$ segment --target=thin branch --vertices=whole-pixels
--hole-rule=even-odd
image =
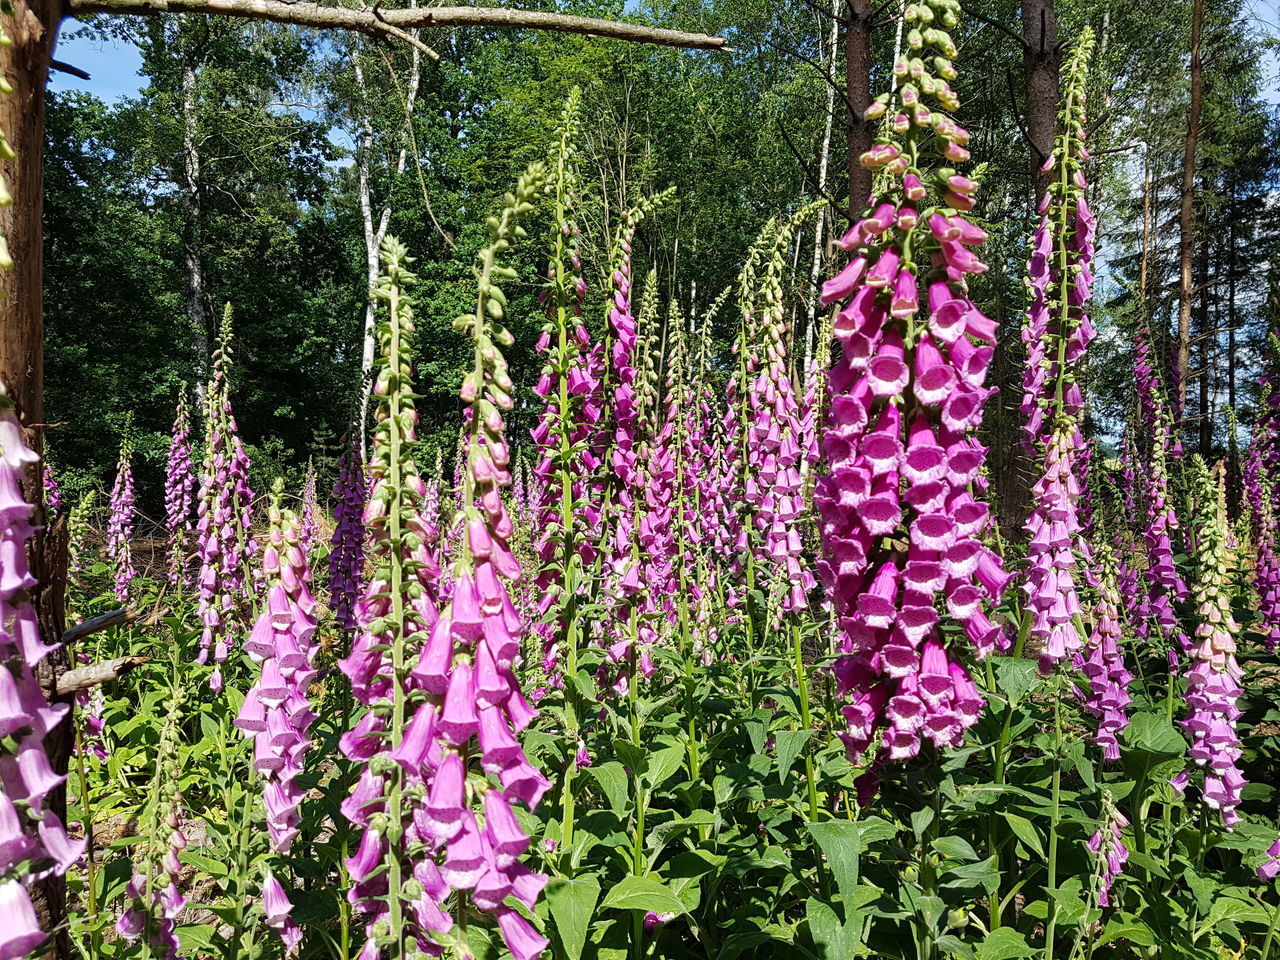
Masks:
[[[84,70],[75,66],[55,59],[50,61],[50,69],[71,75],[86,81],[92,80],[90,74]]]
[[[1029,46],[1024,38],[1000,22],[994,19],[974,10],[970,4],[962,4],[961,9],[966,16],[985,24],[994,27],[1012,39],[1020,46],[1025,49]]]
[[[57,693],[59,697],[66,697],[118,679],[137,667],[150,661],[150,657],[140,656],[126,656],[93,664],[63,673],[57,679]]]
[[[128,607],[114,609],[105,613],[69,627],[63,632],[62,642],[70,644],[92,634],[108,628],[136,620],[139,615],[136,608]]]
[[[69,0],[69,12],[74,15],[97,13],[148,15],[163,13],[187,13],[234,16],[301,26],[348,29],[376,36],[389,36],[412,43],[403,30],[433,27],[475,27],[499,29],[535,29],[694,49],[730,51],[725,38],[588,17],[501,8],[465,7],[404,8],[373,11],[282,0]]]

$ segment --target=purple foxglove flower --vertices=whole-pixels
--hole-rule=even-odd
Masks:
[[[1267,849],[1266,859],[1255,869],[1260,880],[1267,882],[1275,879],[1280,872],[1280,839],[1278,839]]]
[[[964,277],[986,269],[970,248],[983,242],[983,233],[958,214],[973,206],[974,184],[957,173],[940,192],[919,169],[907,170],[906,151],[890,132],[862,161],[884,169],[884,188],[840,246],[873,266],[855,268],[825,291],[835,299],[847,299],[832,329],[840,349],[830,368],[830,404],[823,444],[829,467],[813,491],[823,549],[818,571],[832,604],[840,635],[835,677],[848,703],[842,712],[849,727],[841,736],[853,761],[874,748],[880,762],[915,757],[924,742],[942,748],[957,747],[981,710],[981,698],[961,655],[966,636],[978,659],[996,649],[1002,635],[985,614],[1002,596],[1008,577],[982,538],[991,522],[976,480],[986,452],[973,439],[985,399],[986,347],[994,343],[996,326],[970,302]],[[934,150],[939,167],[953,167],[946,144],[962,144],[968,135],[940,112],[954,107],[949,87],[923,95],[910,83],[897,91],[916,167],[926,167]],[[907,245],[905,235],[931,205],[943,207],[928,218],[929,231],[915,228]],[[876,776],[858,784],[862,798],[875,790]],[[936,96],[938,109],[923,110],[920,97]],[[949,136],[936,140],[944,120]],[[943,633],[947,621],[962,629]]]
[[[133,533],[134,487],[131,463],[131,446],[127,437],[122,441],[116,477],[111,496],[107,544],[107,552],[114,568],[115,594],[120,602],[127,603],[129,599],[129,585],[139,574],[134,566],[130,541]]]
[[[62,512],[62,501],[52,464],[46,459],[43,468],[44,502],[47,510],[52,515],[56,515]]]
[[[335,528],[331,539],[332,547],[328,560],[331,603],[336,621],[343,630],[352,631],[356,628],[355,610],[363,577],[365,529],[363,518],[367,488],[362,475],[362,459],[355,433],[353,429],[351,438],[338,460],[338,479],[333,492]]]
[[[1115,880],[1122,872],[1130,854],[1122,838],[1122,828],[1129,823],[1116,807],[1109,791],[1103,791],[1103,822],[1086,843],[1094,857],[1099,880],[1098,895],[1098,905],[1105,908],[1110,905],[1110,893]]]
[[[16,880],[8,879],[0,883],[0,957],[20,960],[32,953],[48,938],[40,929],[27,890]]]
[[[247,587],[258,585],[252,567],[258,552],[251,530],[253,493],[249,485],[250,461],[240,438],[231,403],[228,380],[231,361],[231,315],[229,306],[223,317],[218,343],[213,356],[212,373],[206,396],[206,444],[198,496],[196,536],[200,565],[198,580],[197,612],[202,624],[198,663],[206,663],[211,655],[216,667],[209,684],[215,692],[221,688],[220,663],[226,660],[234,633],[233,626],[242,622]]]

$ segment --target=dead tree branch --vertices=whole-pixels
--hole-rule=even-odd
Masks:
[[[65,672],[59,676],[57,683],[57,695],[64,698],[120,678],[137,667],[150,661],[150,657],[138,656],[127,656],[92,664]]]

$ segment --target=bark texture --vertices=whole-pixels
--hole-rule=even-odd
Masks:
[[[1061,51],[1058,38],[1058,29],[1053,0],[1021,0],[1021,15],[1023,30],[1023,63],[1026,92],[1026,134],[1029,142],[1031,175],[1035,203],[1044,195],[1052,180],[1053,172],[1043,172],[1042,166],[1052,150],[1057,127],[1057,117],[1060,94]]]
[[[1193,252],[1195,240],[1194,206],[1195,198],[1194,183],[1196,162],[1196,151],[1200,125],[1203,83],[1203,73],[1201,53],[1201,38],[1204,10],[1204,0],[1193,0],[1190,59],[1190,102],[1183,160],[1179,225],[1180,290],[1179,296],[1177,368],[1180,382],[1185,390],[1189,362],[1191,317],[1194,294],[1193,283]]]
[[[864,117],[871,102],[870,76],[871,58],[870,44],[873,12],[871,0],[849,0],[845,41],[849,192],[849,214],[851,219],[856,219],[865,207],[872,183],[872,172],[859,164],[859,157],[871,147],[874,133],[873,124]]]

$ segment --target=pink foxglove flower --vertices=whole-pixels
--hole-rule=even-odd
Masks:
[[[980,713],[982,700],[965,664],[964,643],[982,659],[1001,644],[1002,633],[985,611],[1001,597],[1008,579],[997,556],[981,540],[990,520],[976,481],[986,452],[974,436],[989,390],[983,385],[997,328],[969,299],[966,277],[986,269],[970,249],[984,239],[983,232],[962,215],[972,205],[970,185],[927,168],[932,152],[967,139],[967,133],[939,113],[955,100],[948,86],[923,72],[880,100],[887,104],[896,97],[908,119],[907,144],[882,140],[861,161],[883,171],[884,190],[839,244],[854,255],[852,266],[824,286],[823,300],[844,302],[832,329],[841,349],[830,371],[831,400],[823,444],[830,471],[817,482],[814,498],[820,514],[823,555],[819,569],[842,631],[836,677],[849,702],[843,711],[848,727],[841,737],[855,760],[877,744],[879,758],[898,761],[915,755],[925,741],[942,748],[958,746]],[[934,24],[925,42],[948,68],[955,47],[947,31],[958,21],[956,0],[908,4],[907,17],[925,12]],[[914,314],[896,296],[904,270],[914,276],[920,295]],[[914,228],[897,226],[906,208],[914,211]],[[925,89],[933,89],[938,111],[924,108]],[[944,621],[960,630],[943,632]]]
[[[284,483],[278,479],[269,513],[271,525],[270,539],[263,552],[262,567],[269,591],[267,601],[244,645],[245,653],[260,666],[259,676],[245,697],[235,724],[254,744],[253,765],[263,778],[267,828],[273,850],[288,855],[299,829],[301,804],[306,791],[298,784],[309,745],[308,732],[316,716],[307,692],[314,675],[316,603],[310,589],[311,574],[305,550],[305,519],[279,508]],[[290,954],[296,950],[301,933],[289,916],[289,899],[282,885],[270,875],[263,886],[264,905],[268,907],[268,925],[277,930]]]
[[[1048,674],[1062,659],[1078,657],[1084,641],[1079,594],[1081,564],[1088,552],[1076,506],[1081,494],[1079,456],[1085,445],[1080,427],[1084,403],[1071,369],[1082,361],[1094,333],[1087,311],[1092,296],[1095,219],[1088,207],[1084,174],[1085,88],[1088,58],[1093,48],[1093,34],[1086,29],[1069,63],[1060,134],[1046,165],[1058,174],[1041,204],[1042,218],[1034,236],[1027,276],[1032,300],[1022,334],[1027,353],[1021,409],[1025,417],[1025,447],[1043,463],[1043,473],[1032,489],[1034,504],[1026,525],[1029,537],[1025,590],[1030,621],[1029,636],[1040,649],[1040,670]]]
[[[0,956],[19,958],[33,952],[47,937],[38,927],[27,888],[50,873],[63,874],[80,859],[85,843],[71,841],[56,813],[47,806],[48,795],[66,780],[52,769],[43,740],[67,714],[66,704],[49,705],[34,670],[51,648],[43,643],[31,595],[37,584],[27,562],[27,542],[36,530],[31,524],[34,509],[23,494],[24,471],[40,459],[24,442],[22,429],[2,383],[0,387],[0,739],[0,891],[0,914],[7,922],[0,924]]]
[[[1280,365],[1280,341],[1272,335],[1266,358],[1268,370],[1259,381],[1261,391],[1260,412],[1252,434],[1243,472],[1244,496],[1249,509],[1256,550],[1254,581],[1260,618],[1259,631],[1263,633],[1265,646],[1272,652],[1280,648],[1280,506],[1276,501],[1280,491],[1274,479],[1280,471],[1280,395],[1275,368]]]
[[[300,497],[301,503],[301,510],[299,534],[299,540],[304,556],[309,557],[319,527],[316,482],[316,473],[313,464],[309,460]]]
[[[1227,543],[1229,533],[1225,502],[1225,471],[1221,462],[1215,470],[1216,482],[1198,456],[1191,461],[1198,502],[1197,519],[1199,572],[1194,595],[1199,619],[1191,652],[1193,663],[1187,674],[1187,716],[1182,724],[1193,741],[1188,756],[1205,771],[1201,797],[1207,806],[1219,810],[1228,830],[1241,820],[1237,809],[1245,782],[1240,769],[1241,747],[1235,725],[1242,712],[1238,704],[1242,671],[1235,657],[1239,626],[1233,619],[1231,607],[1230,552]]]
[[[1121,751],[1118,737],[1128,724],[1128,707],[1131,701],[1128,689],[1133,677],[1126,666],[1123,654],[1123,633],[1120,610],[1121,597],[1116,580],[1116,566],[1109,544],[1099,541],[1093,548],[1094,590],[1096,598],[1093,611],[1093,628],[1085,650],[1076,656],[1078,666],[1088,680],[1089,690],[1085,697],[1085,709],[1098,720],[1095,738],[1108,761],[1119,759]]]
[[[131,445],[127,437],[122,441],[116,477],[111,496],[108,526],[107,552],[114,569],[115,595],[120,602],[127,603],[129,599],[129,587],[138,574],[133,562],[131,543],[133,533],[134,487],[131,462]]]
[[[1278,839],[1267,849],[1266,858],[1256,869],[1259,879],[1266,882],[1273,880],[1280,874],[1280,839]]]

